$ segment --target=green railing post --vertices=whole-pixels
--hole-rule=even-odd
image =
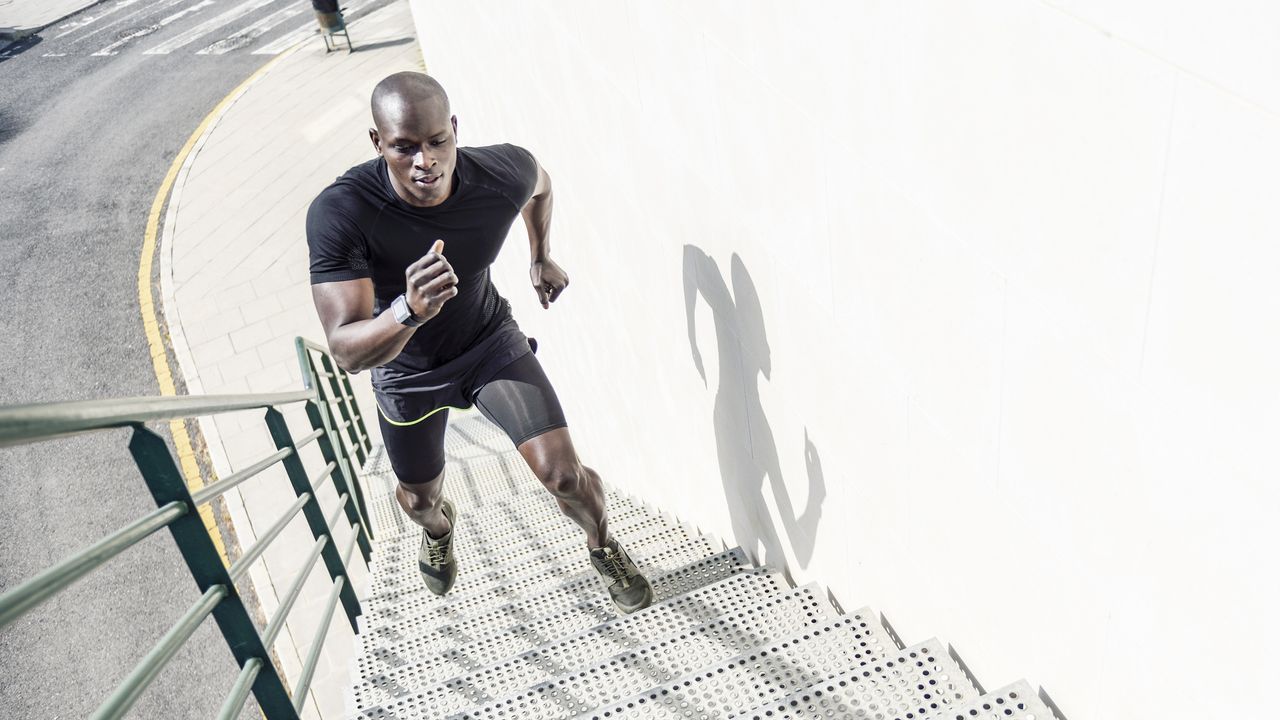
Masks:
[[[229,595],[219,602],[212,613],[241,669],[256,657],[268,671],[259,673],[253,683],[253,691],[266,720],[298,720],[298,714],[281,679],[270,662],[270,657],[198,513],[189,513],[173,521],[169,528],[202,594],[218,584],[228,588]],[[158,507],[177,501],[192,508],[195,504],[173,457],[163,439],[140,423],[134,423],[129,450]]]
[[[353,388],[351,384],[349,375],[344,372],[342,375],[342,384],[345,392],[343,397],[349,399],[351,404],[352,413],[355,419],[360,435],[363,439],[361,444],[366,454],[372,451],[372,440],[368,433],[362,414],[356,401]]]
[[[278,449],[289,449],[294,451],[282,461],[288,476],[298,496],[310,494],[310,498],[303,507],[303,514],[316,540],[327,535],[330,539],[322,551],[322,556],[331,578],[335,581],[342,577],[346,580],[342,586],[341,599],[354,633],[359,633],[358,617],[362,612],[332,533],[315,496],[315,491],[295,446],[284,416],[276,408],[269,408],[265,414],[266,423]],[[353,532],[359,533],[361,529],[358,525],[353,528]],[[323,434],[318,440],[325,441]]]
[[[360,438],[360,424],[357,418],[353,417],[349,401],[342,389],[338,369],[327,353],[321,353],[320,358],[323,370],[328,376],[332,397],[337,403],[343,422],[347,423],[347,436],[358,460],[358,467],[362,469],[367,458],[363,443]]]
[[[340,494],[347,493],[354,501],[344,507],[349,522],[357,528],[359,536],[358,543],[366,563],[370,561],[372,530],[367,520],[367,513],[360,482],[349,475],[349,465],[346,458],[335,452],[328,413],[313,401],[307,401],[306,411],[312,425],[313,429],[326,431],[317,440],[322,456],[326,463],[337,462],[337,468],[333,476],[335,487]]]

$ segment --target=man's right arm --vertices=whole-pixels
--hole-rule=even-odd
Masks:
[[[329,347],[338,365],[347,372],[358,372],[387,363],[399,354],[417,329],[398,322],[389,308],[374,318],[374,288],[371,278],[353,279],[312,285],[313,298]],[[415,316],[425,321],[435,316],[446,301],[457,294],[457,277],[441,253],[443,243],[437,243],[438,250],[434,250],[406,268],[406,301]]]

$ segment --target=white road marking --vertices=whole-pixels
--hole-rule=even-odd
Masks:
[[[121,0],[118,3],[97,14],[61,25],[57,29],[66,31],[54,36],[54,39],[60,38],[87,26],[122,9],[135,4],[141,0]]]
[[[186,16],[214,4],[214,0],[202,0],[198,3],[162,19],[154,25],[141,29],[129,34],[113,43],[92,54],[94,56],[108,56],[117,54],[116,50],[136,38],[151,34],[157,31],[161,28]]]
[[[196,53],[203,55],[211,54],[218,55],[243,47],[282,22],[308,9],[307,5],[297,2],[262,19],[247,28],[232,35],[209,45]]]
[[[214,30],[275,1],[276,0],[248,0],[248,1],[206,21],[144,52],[144,54],[167,54],[194,41],[198,38]]]
[[[42,57],[63,57],[67,55],[67,53],[45,53]]]
[[[156,2],[134,11],[126,15],[108,23],[91,30],[83,35],[68,41],[71,43],[77,43],[100,32],[125,21],[140,14],[145,13],[158,6],[163,5],[167,8],[186,0],[157,0]]]
[[[284,51],[296,43],[318,33],[318,24],[313,20],[307,24],[293,30],[252,53],[262,55],[274,55]],[[367,5],[371,4],[372,0],[366,0],[362,2],[352,2],[343,13],[345,18],[349,18],[351,14]]]

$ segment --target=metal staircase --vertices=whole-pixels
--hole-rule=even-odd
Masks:
[[[443,599],[426,591],[416,566],[421,530],[404,516],[392,496],[395,480],[379,446],[369,459],[364,476],[376,541],[356,646],[347,711],[352,718],[399,719],[546,720],[566,718],[667,720],[845,718],[924,720],[1049,720],[1055,717],[1024,681],[984,695],[937,639],[901,648],[869,608],[841,614],[816,584],[794,587],[776,570],[754,567],[742,549],[730,548],[641,501],[608,489],[610,526],[654,585],[655,605],[626,617],[617,615],[590,566],[581,531],[563,515],[498,429],[478,415],[458,415],[447,432],[448,478],[445,491],[458,509],[455,550],[460,566],[457,584]]]

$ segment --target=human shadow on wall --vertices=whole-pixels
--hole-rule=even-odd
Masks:
[[[688,334],[694,364],[706,384],[706,372],[696,338],[695,307],[700,294],[712,309],[716,333],[719,365],[719,379],[713,415],[720,472],[736,542],[755,553],[763,543],[762,562],[779,567],[785,566],[782,542],[765,501],[763,486],[766,476],[793,554],[801,567],[807,566],[812,556],[826,488],[819,455],[805,429],[804,452],[809,483],[805,510],[797,517],[782,476],[777,445],[761,403],[757,375],[770,379],[771,370],[770,354],[759,297],[747,269],[736,252],[732,257],[730,270],[732,294],[715,261],[695,245],[684,246],[683,274]]]

